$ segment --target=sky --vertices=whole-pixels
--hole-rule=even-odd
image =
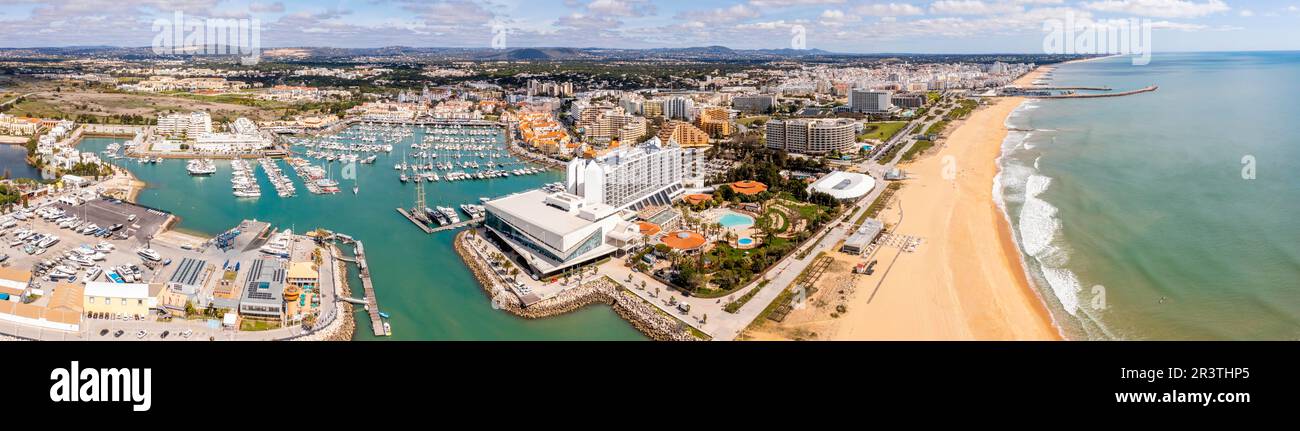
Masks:
[[[1045,21],[1071,18],[1078,23],[1101,23],[1138,18],[1153,28],[1150,49],[1157,51],[1300,50],[1300,0],[713,0],[87,0],[0,0],[0,47],[42,47],[99,45],[148,47],[156,40],[155,20],[172,20],[178,11],[188,19],[258,19],[262,48],[311,46],[353,48],[395,46],[432,47],[490,47],[495,39],[507,48],[530,47],[669,48],[719,45],[737,49],[805,48],[850,53],[1035,53],[1044,51]]]

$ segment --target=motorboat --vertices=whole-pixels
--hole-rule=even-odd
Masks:
[[[157,262],[162,260],[161,255],[156,251],[152,249],[146,248],[141,249],[137,250],[137,254],[141,257],[147,260]]]

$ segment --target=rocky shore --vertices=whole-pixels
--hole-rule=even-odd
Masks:
[[[624,319],[631,323],[634,328],[652,339],[662,341],[698,341],[684,323],[667,314],[633,294],[626,292],[626,288],[609,277],[602,277],[577,287],[568,289],[553,297],[527,306],[514,294],[510,292],[502,280],[489,269],[489,265],[468,242],[468,235],[462,230],[453,242],[456,251],[462,258],[491,300],[493,307],[527,319],[536,319],[560,315],[597,303],[609,305]]]

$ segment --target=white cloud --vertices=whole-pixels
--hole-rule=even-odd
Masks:
[[[594,14],[602,14],[623,17],[637,17],[654,14],[654,5],[642,0],[594,0],[586,6],[589,11]]]
[[[1220,0],[1209,0],[1203,3],[1185,0],[1103,0],[1101,1],[1083,3],[1084,7],[1094,11],[1114,13],[1124,13],[1145,16],[1171,18],[1186,18],[1199,17],[1227,11],[1231,9],[1227,4]]]
[[[1251,10],[1247,9],[1244,9],[1239,12],[1239,16],[1246,17],[1252,17],[1256,14]]]
[[[932,13],[943,15],[985,15],[1006,14],[1019,12],[1023,10],[1021,6],[1008,2],[997,2],[989,3],[979,0],[940,0],[931,4],[930,9]]]
[[[924,13],[922,9],[911,4],[903,3],[873,3],[860,5],[852,9],[853,13],[866,16],[886,16],[890,17],[920,15]]]
[[[750,4],[757,7],[769,8],[767,7],[776,8],[791,7],[820,5],[843,4],[846,0],[751,0]]]

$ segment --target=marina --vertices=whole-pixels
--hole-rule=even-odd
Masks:
[[[214,160],[218,172],[207,178],[188,178],[184,163],[128,164],[124,165],[149,186],[140,192],[139,203],[171,210],[182,220],[174,228],[207,236],[223,232],[247,217],[268,221],[278,226],[308,229],[319,227],[336,232],[346,232],[367,244],[365,251],[370,274],[377,294],[402,301],[389,300],[382,309],[397,330],[391,338],[397,340],[638,340],[647,339],[608,307],[591,307],[543,320],[525,320],[488,308],[476,280],[452,249],[453,227],[430,234],[413,235],[406,217],[394,217],[388,208],[411,207],[414,185],[403,185],[393,179],[398,173],[390,168],[401,161],[400,147],[390,153],[378,153],[375,165],[357,164],[355,174],[361,188],[360,193],[320,194],[304,192],[293,198],[282,198],[269,192],[257,199],[233,199],[227,186],[231,178],[230,160]],[[481,198],[507,195],[561,180],[562,175],[552,170],[532,175],[454,182],[426,182],[428,207],[444,206],[457,209],[464,204],[482,204]],[[85,151],[99,151],[126,138],[87,138],[79,145]],[[359,327],[371,325],[369,313],[358,305],[353,311]],[[294,165],[300,154],[281,160],[271,160],[285,169],[304,170]],[[349,270],[345,277],[351,286],[364,286],[356,270]],[[264,192],[274,189],[268,178],[258,173],[256,178]],[[375,339],[374,332],[358,330],[353,339]],[[423,140],[423,127],[415,127],[408,141]],[[288,175],[301,191],[307,184],[295,175]],[[313,161],[321,176],[330,164]],[[342,168],[335,162],[332,175],[339,177]],[[341,180],[348,189],[352,180]],[[469,214],[461,214],[462,221],[469,219]],[[433,271],[415,268],[439,268]]]

